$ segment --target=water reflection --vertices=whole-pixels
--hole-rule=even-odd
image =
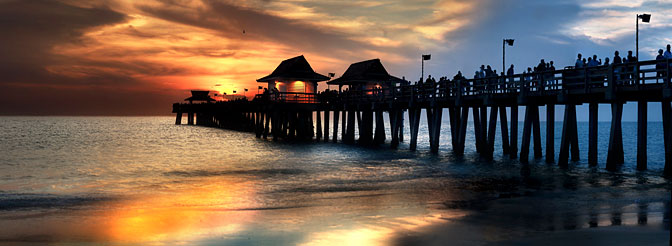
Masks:
[[[105,119],[57,119],[75,127],[66,127],[67,140],[51,137],[38,126],[28,127],[29,133],[63,147],[26,154],[23,149],[32,147],[33,139],[20,140],[21,146],[1,146],[12,151],[10,155],[0,155],[0,163],[16,163],[17,166],[0,166],[0,237],[0,244],[44,244],[55,243],[158,245],[327,245],[393,245],[461,244],[492,244],[537,233],[558,233],[622,229],[627,232],[633,228],[669,234],[670,182],[660,178],[656,172],[610,172],[576,162],[564,169],[535,160],[522,164],[505,156],[495,156],[494,161],[483,161],[471,149],[462,157],[452,156],[447,146],[437,156],[421,149],[429,147],[420,145],[417,152],[407,151],[407,145],[393,151],[386,147],[372,148],[326,143],[300,144],[258,140],[248,134],[200,127],[183,127],[171,125],[171,120],[133,118]],[[26,120],[13,124],[18,128],[38,121]]]

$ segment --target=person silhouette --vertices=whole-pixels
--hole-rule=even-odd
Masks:
[[[658,55],[656,57],[656,61],[657,61],[656,65],[657,75],[657,79],[666,76],[665,65],[665,58],[663,54],[663,49],[659,49],[658,51]]]
[[[665,59],[672,59],[672,55],[671,46],[672,45],[668,44],[667,43],[666,50],[663,55]]]
[[[622,62],[622,60],[620,56],[619,57],[619,53],[620,52],[616,51],[614,53],[614,59],[613,63],[616,64],[621,64]]]
[[[582,54],[580,52],[577,56],[577,59],[575,63],[575,68],[582,68],[583,66],[582,58]]]

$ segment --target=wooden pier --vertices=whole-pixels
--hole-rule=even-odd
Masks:
[[[505,154],[526,164],[531,150],[535,159],[545,157],[546,162],[567,166],[569,162],[579,160],[576,105],[589,104],[588,164],[597,166],[597,135],[598,106],[610,106],[612,114],[606,166],[607,170],[617,170],[624,162],[624,154],[621,121],[624,102],[638,102],[637,129],[637,170],[647,170],[646,146],[647,103],[661,103],[664,133],[665,155],[664,175],[670,177],[672,170],[672,85],[670,81],[672,60],[654,61],[630,63],[574,69],[567,69],[535,73],[474,79],[441,80],[436,82],[409,85],[395,84],[391,87],[341,92],[331,91],[320,93],[270,93],[257,95],[253,100],[207,103],[174,103],[172,112],[177,114],[176,124],[181,124],[182,115],[186,113],[187,123],[199,125],[254,132],[258,138],[271,138],[275,140],[300,140],[337,141],[340,122],[341,142],[368,145],[384,144],[389,139],[390,146],[396,148],[403,139],[404,114],[408,114],[410,129],[409,149],[416,150],[422,109],[426,112],[430,150],[438,153],[444,108],[448,113],[453,154],[463,156],[470,110],[473,118],[476,151],[485,158],[493,157],[496,130],[499,116],[502,149]],[[560,151],[556,160],[554,149],[555,109],[556,105],[564,105]],[[547,117],[545,154],[542,150],[539,107],[546,106]],[[522,141],[518,150],[518,106],[526,107],[523,124]],[[384,113],[386,111],[391,132],[386,134],[384,124]],[[511,113],[507,116],[507,107]]]

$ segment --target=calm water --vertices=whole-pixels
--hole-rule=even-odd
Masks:
[[[0,245],[88,244],[125,245],[405,245],[423,244],[492,245],[549,243],[591,243],[668,245],[669,240],[670,182],[660,177],[664,163],[661,122],[649,123],[649,172],[635,172],[636,144],[636,123],[623,122],[625,163],[621,171],[612,173],[604,170],[609,129],[609,123],[599,123],[600,168],[587,167],[587,123],[579,123],[581,160],[565,170],[532,158],[528,166],[502,155],[497,136],[495,161],[481,161],[474,150],[473,133],[469,128],[465,157],[457,158],[451,155],[449,123],[442,124],[441,149],[438,155],[430,154],[426,129],[421,129],[418,151],[409,152],[407,142],[392,151],[387,145],[375,148],[329,143],[284,143],[256,139],[253,134],[186,125],[176,126],[172,117],[0,117]],[[560,123],[556,127],[556,147],[560,148]]]

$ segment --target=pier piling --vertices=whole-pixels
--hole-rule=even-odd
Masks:
[[[647,101],[639,101],[638,104],[637,133],[637,170],[647,170]]]
[[[589,145],[588,158],[588,162],[590,166],[596,166],[598,162],[598,140],[597,142],[598,134],[598,112],[599,104],[592,101],[589,105]]]
[[[547,125],[546,128],[546,163],[553,163],[555,156],[554,150],[555,150],[554,144],[555,138],[554,140],[555,124],[555,104],[549,103],[546,111],[547,115],[546,120]]]

